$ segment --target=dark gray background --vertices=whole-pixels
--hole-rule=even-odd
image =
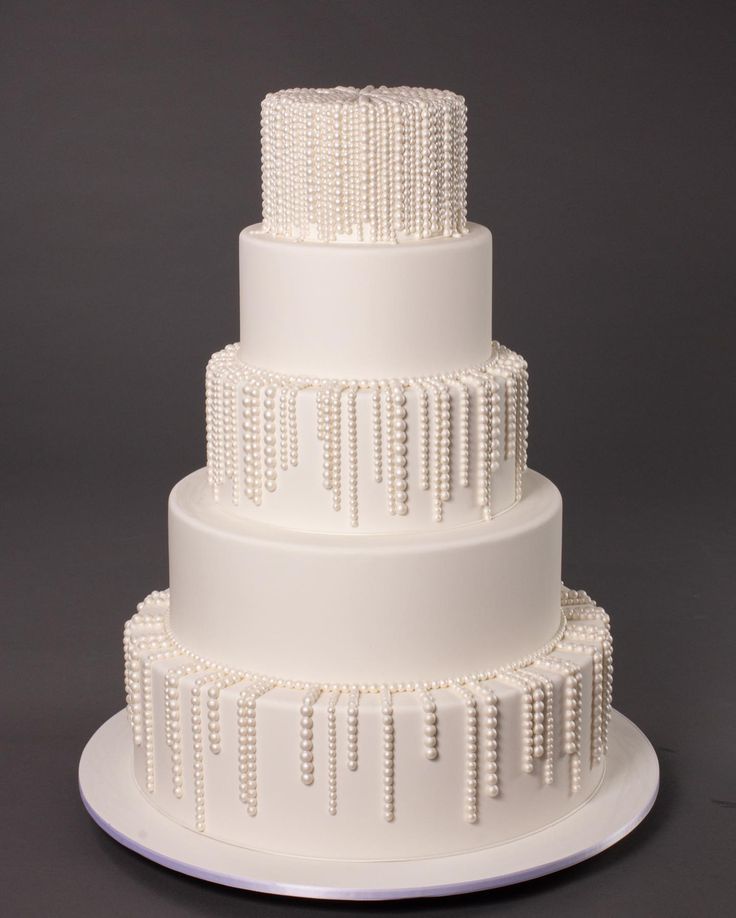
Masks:
[[[532,375],[531,462],[559,485],[566,500],[564,576],[569,585],[586,588],[613,612],[617,653],[615,704],[641,726],[658,749],[662,768],[661,797],[647,822],[614,850],[576,869],[514,889],[418,906],[431,914],[714,915],[733,913],[736,806],[733,595],[733,232],[733,5],[724,3],[520,2],[146,2],[7,3],[0,10],[2,138],[2,369],[4,614],[0,631],[7,681],[0,696],[3,812],[2,899],[8,916],[348,914],[348,907],[304,904],[223,890],[169,873],[120,848],[89,821],[77,797],[76,766],[84,742],[102,721],[122,706],[121,626],[145,592],[167,585],[165,498],[173,482],[203,463],[203,370],[210,353],[237,337],[237,233],[259,217],[259,100],[267,91],[290,86],[381,83],[447,87],[466,95],[470,119],[470,215],[495,233],[494,335],[528,357]],[[400,914],[417,906],[362,907],[361,912]]]

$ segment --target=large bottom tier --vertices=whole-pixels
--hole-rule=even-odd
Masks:
[[[407,859],[462,852],[501,843],[542,828],[569,814],[592,794],[603,776],[612,687],[612,649],[607,615],[584,594],[562,589],[561,626],[556,636],[534,654],[473,679],[463,674],[434,682],[387,685],[336,685],[292,682],[232,669],[197,655],[177,641],[168,627],[168,592],[152,593],[125,627],[126,689],[135,747],[136,779],[151,803],[179,824],[236,845],[310,857],[368,860]]]

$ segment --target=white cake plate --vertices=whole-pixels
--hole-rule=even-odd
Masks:
[[[133,778],[131,738],[124,710],[103,724],[85,747],[79,766],[80,792],[86,808],[97,824],[118,842],[149,859],[181,873],[220,884],[260,892],[310,898],[349,900],[381,900],[450,895],[484,890],[525,881],[572,866],[608,848],[633,830],[645,817],[654,803],[658,789],[659,771],[656,755],[649,741],[634,724],[618,712],[612,712],[606,773],[595,795],[571,815],[547,828],[510,842],[460,855],[386,862],[335,861],[279,855],[243,848],[203,836],[168,819],[146,800]]]

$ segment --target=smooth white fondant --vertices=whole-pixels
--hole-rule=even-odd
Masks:
[[[241,359],[249,365],[284,374],[352,379],[407,377],[445,373],[487,361],[491,329],[492,239],[488,229],[471,223],[467,234],[459,238],[428,240],[394,246],[299,243],[276,239],[263,233],[260,225],[247,228],[240,233],[240,301]]]
[[[558,628],[562,505],[558,490],[542,476],[527,471],[525,498],[516,508],[490,522],[471,524],[431,533],[349,536],[299,533],[243,519],[211,499],[204,470],[184,478],[172,491],[169,507],[171,622],[175,637],[202,654],[231,665],[304,680],[375,682],[430,679],[499,665],[529,653],[549,640]]]
[[[289,89],[267,95],[261,106],[263,221],[270,234],[302,241],[394,242],[404,237],[450,236],[464,232],[466,215],[466,111],[463,98],[445,90],[404,87],[366,87],[362,89],[341,86],[329,89]]]
[[[494,342],[488,359],[481,367],[467,368],[448,375],[404,380],[322,380],[283,376],[246,367],[235,344],[212,356],[206,372],[207,475],[215,498],[250,518],[294,529],[324,532],[373,532],[433,530],[441,521],[450,526],[487,519],[503,512],[521,498],[527,450],[527,370],[523,359]]]

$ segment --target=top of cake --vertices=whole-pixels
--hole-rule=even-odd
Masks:
[[[263,231],[277,238],[312,242],[389,243],[460,235],[466,231],[466,176],[467,172],[466,111],[464,98],[449,91],[407,87],[367,87],[363,88],[289,89],[266,95],[262,103],[262,159]]]

